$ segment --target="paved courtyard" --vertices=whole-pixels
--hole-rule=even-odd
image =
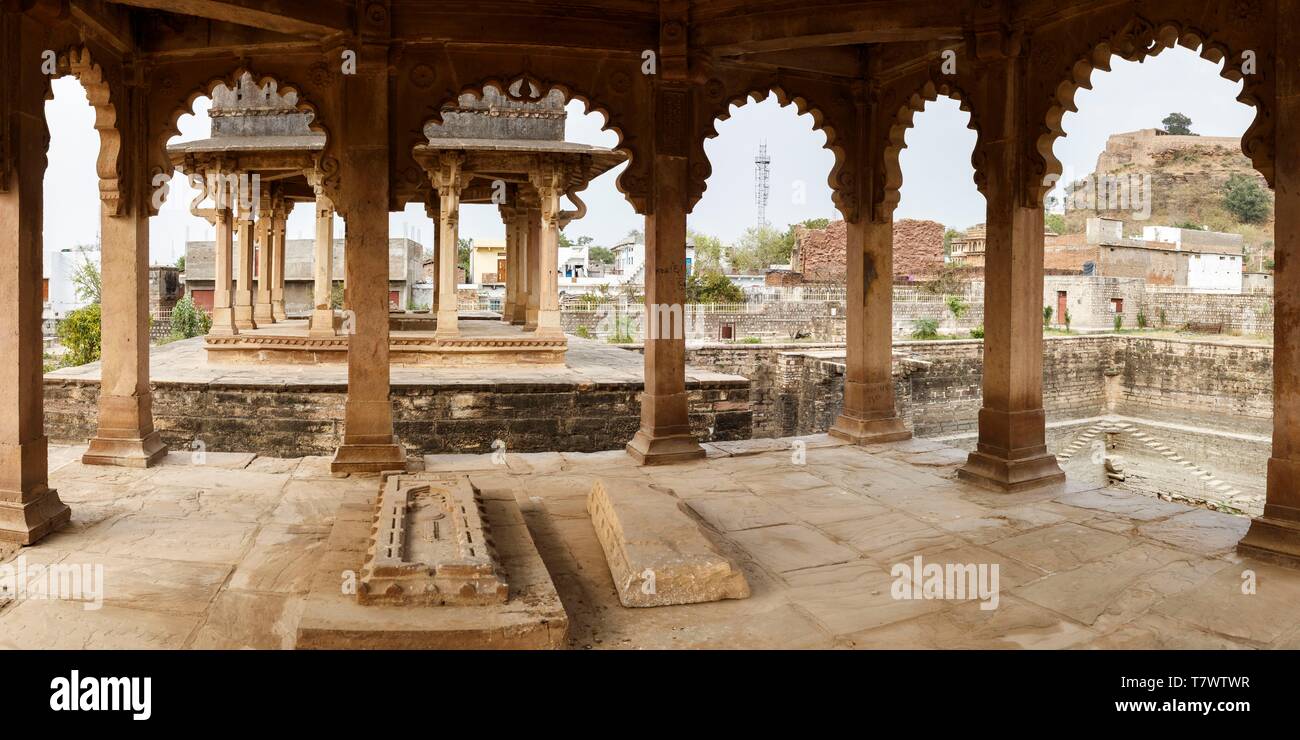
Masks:
[[[572,648],[1253,648],[1299,648],[1300,572],[1238,557],[1232,550],[1249,523],[1243,518],[1079,483],[1020,494],[993,493],[958,482],[954,471],[966,453],[925,439],[859,449],[817,437],[710,444],[708,460],[664,468],[637,468],[622,452],[509,454],[501,465],[488,456],[428,456],[428,470],[467,472],[480,488],[512,489],[569,614]],[[12,648],[291,648],[311,576],[340,503],[366,501],[377,489],[376,477],[332,478],[325,458],[277,459],[230,453],[208,453],[201,466],[188,452],[171,453],[163,465],[147,470],[82,466],[79,447],[53,447],[50,482],[73,508],[73,525],[28,549],[0,551],[0,562],[22,556],[28,564],[101,563],[104,567],[103,606],[93,611],[71,601],[0,599],[0,646]],[[633,610],[620,606],[585,504],[595,476],[649,480],[656,488],[674,493],[724,551],[740,563],[752,588],[750,599]],[[892,567],[918,556],[926,563],[998,565],[998,608],[983,610],[980,599],[895,599]]]

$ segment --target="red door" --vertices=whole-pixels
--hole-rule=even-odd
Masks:
[[[1057,310],[1056,315],[1058,324],[1064,324],[1067,311],[1067,291],[1057,291]]]

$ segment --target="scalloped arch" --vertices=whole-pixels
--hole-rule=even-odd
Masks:
[[[971,162],[975,171],[973,179],[979,192],[985,194],[986,177],[983,172],[978,138],[979,129],[975,114],[969,102],[969,97],[952,83],[928,80],[898,108],[888,132],[882,159],[884,175],[876,217],[882,219],[887,214],[892,214],[900,201],[903,178],[900,160],[901,152],[907,148],[906,133],[914,127],[915,116],[925,110],[927,103],[937,100],[941,95],[957,101],[961,110],[969,115],[967,129],[977,132],[977,140],[972,152]]]
[[[719,137],[717,123],[731,119],[731,107],[742,108],[750,103],[761,103],[772,95],[782,109],[793,104],[797,116],[810,115],[813,121],[813,130],[824,135],[825,141],[822,147],[832,153],[834,161],[827,177],[827,183],[832,192],[832,199],[837,209],[844,213],[851,199],[849,193],[854,183],[844,181],[844,165],[846,161],[845,147],[836,128],[828,122],[828,118],[823,109],[812,103],[804,96],[789,94],[780,84],[763,87],[755,87],[739,94],[724,97],[714,109],[697,147],[701,157],[701,165],[697,172],[692,172],[692,179],[696,181],[695,200],[701,198],[707,189],[707,179],[712,173],[712,166],[703,147],[704,141]]]
[[[1241,55],[1206,33],[1180,21],[1165,21],[1154,24],[1136,15],[1118,31],[1092,44],[1070,67],[1069,77],[1056,86],[1044,123],[1044,130],[1035,144],[1043,166],[1043,183],[1037,188],[1036,199],[1040,204],[1064,170],[1053,150],[1055,141],[1064,136],[1063,122],[1066,112],[1078,112],[1075,97],[1079,89],[1092,89],[1093,70],[1109,71],[1113,55],[1136,63],[1178,45],[1198,53],[1200,57],[1216,64],[1224,63],[1219,76],[1234,82],[1244,82],[1236,100],[1256,108],[1256,116],[1242,137],[1242,151],[1272,187],[1273,183],[1273,160],[1267,132],[1268,118],[1258,86],[1263,83],[1259,75],[1244,75],[1241,69]]]
[[[311,131],[323,134],[329,139],[329,129],[320,119],[318,108],[304,97],[301,86],[276,75],[259,73],[246,65],[239,65],[226,75],[211,78],[206,82],[193,89],[184,97],[183,102],[172,109],[151,147],[156,162],[151,165],[150,180],[160,173],[170,175],[173,171],[166,150],[168,141],[179,134],[179,119],[185,115],[195,115],[194,105],[200,98],[210,97],[220,85],[233,89],[244,74],[250,74],[258,87],[264,87],[269,81],[277,84],[277,93],[283,96],[291,92],[296,96],[295,109],[312,115],[308,126]],[[157,162],[167,163],[160,167]]]
[[[117,112],[112,100],[111,85],[104,75],[103,68],[93,60],[88,46],[78,44],[68,48],[56,56],[60,76],[71,75],[79,81],[95,114],[94,127],[100,136],[100,147],[96,162],[96,173],[98,177],[101,201],[114,216],[121,212],[122,203],[120,190],[124,175],[121,170],[122,135],[117,128]],[[46,94],[47,101],[54,96],[51,87]]]
[[[432,105],[433,113],[422,121],[417,134],[413,136],[407,151],[414,165],[414,148],[427,141],[423,132],[431,124],[441,125],[443,121],[442,112],[444,107],[459,100],[460,96],[469,94],[481,100],[486,87],[494,87],[513,99],[510,88],[517,82],[534,85],[539,91],[539,100],[554,90],[559,90],[564,97],[566,104],[575,100],[583,104],[585,116],[597,112],[604,120],[600,130],[613,132],[619,139],[611,149],[625,154],[628,158],[626,167],[616,180],[616,188],[630,201],[634,189],[627,186],[623,179],[636,165],[636,151],[626,132],[626,126],[617,120],[610,107],[599,104],[594,97],[579,90],[577,86],[558,80],[542,79],[528,73],[517,73],[507,77],[493,75],[463,86],[453,95]]]

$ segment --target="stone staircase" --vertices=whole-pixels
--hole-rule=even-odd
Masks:
[[[1063,464],[1082,451],[1092,450],[1093,442],[1106,433],[1126,434],[1151,452],[1160,456],[1170,463],[1183,469],[1185,473],[1214,492],[1212,497],[1189,492],[1170,496],[1176,500],[1183,500],[1218,510],[1227,510],[1235,513],[1240,512],[1258,513],[1262,512],[1263,496],[1244,492],[1181,456],[1173,449],[1153,435],[1138,430],[1135,425],[1116,419],[1107,419],[1089,426],[1057,454],[1058,461]]]

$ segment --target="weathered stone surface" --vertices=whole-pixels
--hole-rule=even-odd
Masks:
[[[483,501],[464,475],[448,476],[418,475],[388,475],[381,485],[374,516],[374,524],[357,594],[359,604],[420,605],[424,606],[501,604],[507,600],[509,590],[502,573]],[[497,519],[506,527],[523,524],[516,507],[502,508]]]
[[[635,607],[697,603],[732,598],[747,598],[750,593],[744,574],[705,537],[696,523],[680,509],[676,498],[635,481],[614,478],[597,480],[589,493],[587,508],[602,546],[621,602],[624,606]]]

